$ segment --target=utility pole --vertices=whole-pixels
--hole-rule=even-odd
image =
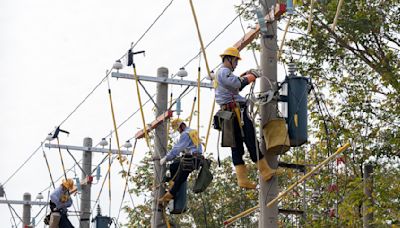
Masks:
[[[277,21],[273,20],[272,22],[267,23],[267,33],[261,33],[261,66],[263,74],[261,78],[260,92],[265,92],[272,89],[273,91],[277,91],[277,25]],[[266,204],[278,195],[278,177],[275,176],[265,183],[260,177],[260,191],[259,196],[260,212],[259,227],[278,228],[278,213],[279,213],[277,204],[267,208]],[[268,121],[277,117],[277,100],[272,100],[272,101],[260,107],[261,123],[261,128],[260,132],[263,132],[263,126],[268,123]],[[270,154],[266,154],[266,146],[264,140],[261,140],[260,148],[271,168],[278,168],[278,155]],[[266,15],[270,12],[271,7],[276,5],[276,0],[260,0],[260,4],[263,9],[263,14]]]
[[[166,155],[166,151],[168,139],[167,136],[166,122],[172,115],[172,111],[168,109],[168,84],[197,87],[199,82],[179,79],[168,78],[168,69],[164,67],[160,67],[157,71],[157,77],[153,76],[137,75],[139,81],[157,82],[157,93],[156,102],[157,106],[156,119],[152,121],[147,130],[149,132],[154,129],[156,135],[154,140],[155,146],[155,154],[153,155],[154,161]],[[163,176],[165,172],[165,166],[161,166],[158,161],[154,163],[155,174],[154,172],[154,185],[156,188],[153,192],[154,202],[153,200],[152,208],[153,212],[151,220],[151,228],[161,227],[165,227],[165,221],[163,221],[163,208],[160,207],[157,201],[159,197],[160,197],[164,194],[165,190],[161,184]],[[134,80],[135,79],[134,75],[125,73],[116,72],[112,72],[112,77]],[[144,128],[135,134],[136,139],[144,138]],[[205,88],[213,88],[212,83],[204,83],[200,83],[200,87]]]
[[[76,146],[46,143],[44,147],[53,148],[57,148],[69,150],[73,150],[82,151],[82,167],[80,167],[83,171],[81,177],[82,177],[81,182],[82,191],[81,192],[81,199],[80,211],[79,213],[80,217],[79,228],[90,228],[91,204],[91,184],[93,180],[93,176],[91,176],[92,156],[92,152],[96,152],[104,154],[110,152],[111,154],[115,154],[132,155],[132,152],[128,150],[121,150],[100,148],[92,147],[92,138],[86,137],[83,142],[83,146]]]
[[[23,205],[23,212],[22,217],[23,223],[23,227],[27,226],[31,224],[30,217],[31,219],[31,204],[29,203],[31,200],[31,194],[29,193],[24,193],[23,196],[23,200],[25,203]]]
[[[372,195],[373,187],[373,180],[372,176],[373,170],[373,166],[370,164],[365,164],[364,166],[363,179],[363,183],[364,193],[367,198],[364,202],[363,204],[363,208],[362,212],[363,216],[363,227],[365,228],[369,228],[374,226],[370,223],[372,223],[373,219],[373,213],[368,211],[373,205]]]
[[[80,214],[80,228],[89,228],[90,226],[91,204],[91,180],[90,182],[88,181],[86,185],[82,185],[81,197]],[[82,153],[82,168],[84,172],[82,172],[81,179],[83,180],[91,173],[92,159],[92,152],[89,150],[84,150]],[[83,142],[83,146],[89,148],[93,147],[92,146],[92,139],[87,137],[85,137]]]
[[[37,201],[31,201],[31,194],[29,193],[24,193],[23,196],[23,200],[0,200],[0,204],[15,205],[23,205],[22,220],[22,226],[23,228],[28,227],[32,227],[30,226],[35,224],[31,224],[31,209],[32,205],[35,205],[44,206],[48,204],[47,202]]]
[[[156,186],[153,192],[153,202],[152,207],[153,213],[151,221],[151,228],[162,227],[165,222],[163,219],[163,208],[159,205],[158,200],[165,192],[165,189],[162,184],[162,180],[165,172],[165,165],[160,165],[159,161],[158,159],[163,157],[166,155],[167,141],[166,123],[165,121],[158,125],[155,129],[155,136],[154,140],[155,146],[155,152],[153,156],[154,160],[158,160],[157,162],[154,162],[154,186]],[[168,84],[164,83],[157,83],[157,89],[156,104],[157,102],[156,117],[157,117],[164,113],[168,108]],[[168,79],[168,69],[164,67],[160,67],[157,71],[157,77],[161,79]]]

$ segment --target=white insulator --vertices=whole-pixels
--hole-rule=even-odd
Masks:
[[[36,197],[37,201],[38,199],[39,201],[44,199],[43,195],[41,194],[43,193],[38,193],[38,195]]]
[[[123,65],[120,60],[116,60],[116,61],[113,65],[113,69],[119,70],[123,68]]]
[[[187,77],[188,76],[188,72],[186,71],[184,67],[182,67],[182,69],[181,67],[177,73],[177,76],[183,78],[183,77]]]
[[[100,146],[104,147],[108,145],[108,143],[106,139],[104,138],[103,137],[99,144]]]
[[[132,147],[132,145],[128,139],[123,146],[124,147],[128,149]]]
[[[54,139],[52,133],[50,133],[46,136],[46,140],[51,141]]]

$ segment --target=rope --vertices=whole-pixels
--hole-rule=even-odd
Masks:
[[[65,167],[63,158],[60,147],[59,138],[57,137],[58,150],[59,152],[61,162],[64,175],[65,180],[67,180],[67,177]]]
[[[137,93],[138,100],[140,109],[143,126],[146,142],[147,145],[151,153],[152,150],[151,147],[147,130],[144,113],[142,104],[140,92],[138,80],[138,76],[137,75],[135,63],[133,63],[133,68],[136,85]]]
[[[344,0],[339,0],[339,1],[336,12],[335,17],[331,28],[334,32],[337,24],[337,22],[340,12],[341,8],[343,4]]]
[[[279,61],[281,58],[283,47],[287,32],[288,32],[288,30],[292,17],[292,15],[290,15],[284,31],[283,37],[281,43],[279,47],[278,54],[277,58],[278,58]]]
[[[205,144],[204,148],[205,146],[204,152],[206,152],[208,143],[209,135],[210,131],[213,118],[214,114],[215,106],[215,96],[214,99],[212,103],[212,108],[210,113],[210,117],[207,131]]]
[[[117,222],[119,219],[119,218],[122,207],[126,192],[128,186],[128,182],[130,173],[131,165],[132,167],[133,158],[137,143],[137,140],[135,140],[134,145],[132,151],[132,153],[130,163],[128,168],[128,172],[126,173],[126,177],[124,189],[123,194],[121,201],[119,210],[117,218]]]
[[[49,174],[51,182],[52,185],[55,190],[55,186],[51,171],[47,157],[43,148],[42,146],[42,150],[43,154],[46,164]]]
[[[200,140],[200,79],[201,71],[200,65],[198,68],[198,77],[197,82],[198,80],[197,87],[197,97],[198,95],[197,107],[198,111],[197,116],[197,132],[199,140]],[[199,149],[201,145],[200,141],[199,142],[197,146],[198,150]]]
[[[110,173],[111,172],[107,171],[106,175],[102,183],[100,190],[98,194],[95,202],[93,206],[91,211],[94,211],[97,204],[99,200],[101,194],[104,187],[105,182],[110,174]],[[116,156],[114,156],[111,161],[111,165],[113,161],[114,161],[115,157]]]
[[[116,139],[118,154],[118,159],[120,163],[121,166],[123,167],[121,151],[120,150],[120,146],[118,132],[117,128],[116,123],[115,117],[113,104],[112,99],[111,90],[112,89],[108,88],[108,92],[109,96],[110,105],[112,117],[114,129],[114,131]]]
[[[197,97],[194,97],[192,106],[191,111],[189,118],[189,122],[188,120],[189,124],[188,122],[189,128],[191,125],[192,118],[194,111]]]
[[[202,52],[204,57],[205,62],[208,75],[208,76],[212,76],[211,75],[210,71],[211,72],[209,68],[207,57],[204,46],[202,38],[200,31],[196,14],[192,0],[189,0],[191,8],[195,23],[197,31],[197,33],[201,47]]]

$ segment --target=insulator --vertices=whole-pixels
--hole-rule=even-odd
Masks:
[[[45,198],[43,196],[42,193],[38,193],[38,196],[37,194],[36,199],[40,201],[41,200]]]
[[[114,64],[113,63],[113,68],[117,70],[117,71],[123,68],[123,65],[120,60],[116,60]]]
[[[176,111],[177,115],[180,115],[181,111],[182,113],[181,106],[181,99],[178,97],[176,100]]]
[[[184,67],[182,67],[182,69],[181,67],[177,73],[177,76],[182,78],[188,76],[188,74]]]
[[[256,9],[256,14],[258,22],[258,23],[260,27],[261,34],[265,35],[267,34],[267,30],[265,18],[264,18],[262,10],[259,8]]]
[[[293,0],[287,0],[286,9],[286,14],[289,15],[293,15],[294,13],[294,11]]]
[[[46,136],[46,140],[51,141],[54,139],[52,133],[50,133]]]
[[[77,176],[75,179],[74,177],[76,184],[77,190],[80,191],[82,190],[80,180]]]
[[[100,146],[104,147],[108,145],[108,143],[106,139],[104,138],[103,137],[99,144]]]
[[[124,147],[128,149],[132,147],[132,143],[131,145],[130,140],[127,140],[123,146]]]
[[[99,166],[97,166],[96,173],[96,179],[98,182],[101,176],[101,167]]]

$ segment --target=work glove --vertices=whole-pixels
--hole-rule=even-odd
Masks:
[[[166,162],[166,156],[160,159],[160,165],[164,165]]]

